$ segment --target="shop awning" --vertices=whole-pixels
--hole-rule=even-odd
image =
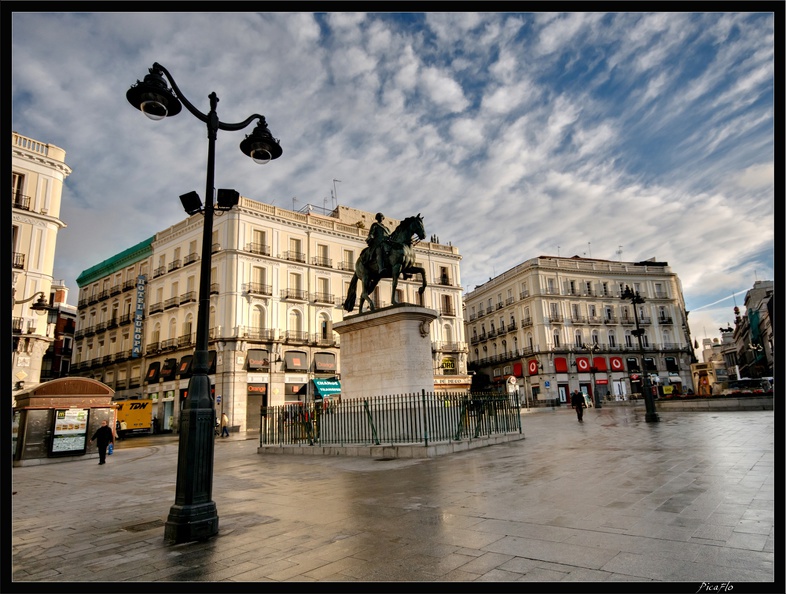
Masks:
[[[145,380],[149,383],[154,383],[158,381],[160,371],[161,363],[157,361],[150,363],[146,376]]]
[[[606,361],[605,357],[594,357],[592,363],[593,367],[595,367],[597,371],[607,371]]]
[[[248,370],[267,370],[270,366],[270,360],[269,351],[265,349],[249,349],[247,356]]]
[[[612,371],[624,371],[624,366],[622,357],[610,357],[610,363]]]
[[[308,358],[306,353],[301,351],[286,351],[284,357],[287,371],[308,371]]]
[[[334,353],[318,352],[314,354],[314,370],[319,373],[335,373],[337,369],[336,364],[336,357]]]
[[[341,385],[339,380],[335,379],[328,379],[314,378],[312,381],[317,395],[324,398],[335,396],[341,393]]]
[[[161,370],[161,377],[164,381],[168,381],[174,379],[178,368],[178,363],[177,359],[173,358],[168,358],[164,360],[164,364]]]
[[[562,357],[555,357],[554,359],[555,371],[558,373],[568,373],[568,366],[566,358]]]
[[[178,374],[181,379],[186,379],[191,377],[191,366],[193,355],[186,355],[181,358],[180,363],[178,369]]]

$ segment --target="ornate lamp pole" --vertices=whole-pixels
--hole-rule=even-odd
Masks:
[[[215,143],[218,130],[236,131],[244,129],[254,120],[258,120],[257,128],[240,143],[240,150],[261,165],[281,156],[283,150],[268,130],[264,116],[256,114],[237,124],[220,122],[215,109],[219,100],[214,91],[209,95],[210,111],[206,115],[194,107],[181,92],[170,73],[158,63],[154,63],[143,80],[131,86],[126,95],[129,102],[153,121],[180,113],[182,105],[207,126],[208,152],[205,201],[204,208],[195,192],[182,195],[180,200],[189,216],[201,211],[204,215],[204,222],[199,290],[199,300],[193,374],[189,381],[186,402],[180,418],[178,463],[175,504],[171,507],[165,527],[165,539],[177,543],[206,539],[218,533],[218,518],[216,506],[212,499],[215,411],[208,372],[208,336],[213,214],[215,209],[228,210],[238,203],[239,194],[233,190],[218,190],[218,205],[214,206],[214,192]],[[169,89],[164,75],[171,85]]]
[[[640,295],[638,291],[634,292],[626,285],[625,289],[620,297],[624,300],[630,300],[633,306],[636,329],[633,334],[638,338],[639,349],[642,360],[642,368],[644,364],[643,360],[645,353],[642,338],[644,330],[639,327],[639,321],[637,311],[637,305],[644,303],[644,299]],[[650,389],[649,376],[647,373],[642,373],[642,387],[644,394],[646,412],[645,417],[645,422],[659,422],[660,420],[655,408],[654,400]]]

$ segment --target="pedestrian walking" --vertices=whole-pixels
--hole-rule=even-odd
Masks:
[[[583,411],[585,403],[583,393],[578,390],[574,390],[571,399],[571,405],[576,411],[578,422],[583,422]]]
[[[121,429],[121,424],[119,420],[116,420],[115,427],[115,436],[118,441],[122,440]]]
[[[221,420],[221,437],[229,437],[229,433],[228,428],[229,421],[228,417],[226,413],[222,413]]]
[[[103,420],[100,427],[95,432],[91,439],[91,442],[96,441],[97,443],[99,454],[99,465],[105,464],[108,445],[114,442],[113,434],[106,420]]]

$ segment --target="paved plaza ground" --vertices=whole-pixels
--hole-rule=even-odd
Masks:
[[[169,545],[164,542],[164,523],[174,501],[178,443],[176,436],[132,438],[120,443],[103,467],[94,459],[12,468],[12,565],[2,570],[12,581],[2,591],[193,592],[317,590],[311,582],[343,582],[330,591],[371,591],[367,582],[401,582],[383,589],[414,591],[434,590],[427,582],[465,582],[448,587],[457,591],[588,591],[587,583],[602,582],[603,591],[705,591],[760,592],[783,592],[783,551],[775,551],[775,501],[783,502],[782,480],[775,477],[775,413],[771,411],[660,413],[661,423],[645,423],[643,406],[589,408],[581,425],[570,408],[546,409],[521,416],[525,439],[430,459],[398,460],[334,456],[294,455],[264,456],[257,453],[258,440],[241,433],[216,443],[213,495],[219,514],[219,535],[203,542]],[[517,587],[474,582],[538,582]],[[170,582],[190,582],[185,589]]]

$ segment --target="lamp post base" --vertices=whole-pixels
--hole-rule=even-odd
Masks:
[[[203,504],[185,505],[173,505],[170,509],[169,515],[165,527],[164,536],[165,540],[176,544],[207,539],[218,534],[218,517],[215,503],[211,501]]]
[[[646,413],[645,416],[645,422],[658,422],[661,420],[660,419],[657,413],[653,412],[654,413]]]

